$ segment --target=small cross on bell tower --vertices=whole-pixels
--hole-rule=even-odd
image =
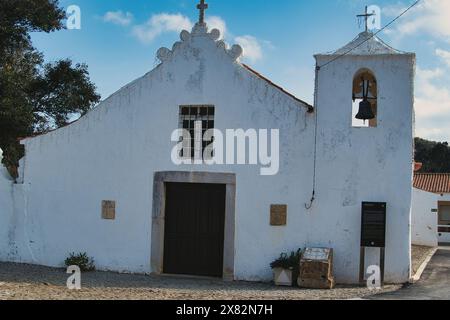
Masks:
[[[204,25],[205,23],[204,19],[205,15],[205,10],[208,9],[208,5],[209,4],[205,3],[205,0],[201,0],[200,2],[201,3],[197,5],[197,9],[200,11],[199,14],[199,24]]]
[[[373,13],[368,13],[368,8],[366,5],[365,10],[365,14],[361,14],[356,16],[359,18],[364,18],[365,22],[365,31],[368,32],[368,21],[369,17],[375,16],[377,14]]]

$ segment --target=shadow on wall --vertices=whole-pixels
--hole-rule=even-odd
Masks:
[[[10,252],[11,235],[10,228],[11,224],[11,220],[13,216],[13,180],[8,171],[1,162],[3,157],[3,153],[0,148],[0,260],[5,261],[9,260],[8,256]]]

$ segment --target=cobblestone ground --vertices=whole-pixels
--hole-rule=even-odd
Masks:
[[[333,290],[306,290],[294,288],[281,288],[265,283],[256,283],[238,282],[228,283],[217,280],[201,279],[193,279],[139,275],[132,275],[104,272],[82,273],[82,290],[74,291],[66,289],[66,281],[68,276],[63,269],[50,268],[30,265],[6,263],[0,263],[0,300],[27,300],[31,299],[48,300],[64,300],[68,299],[81,300],[231,300],[290,300],[345,299],[354,299],[363,298],[375,293],[366,288],[350,287],[339,287]],[[401,286],[386,286],[383,290],[376,293],[397,291]]]

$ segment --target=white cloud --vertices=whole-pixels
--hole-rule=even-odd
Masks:
[[[450,11],[450,1],[446,0],[422,0],[418,5],[405,15],[398,21],[394,30],[390,30],[389,33],[394,34],[398,37],[410,35],[417,33],[424,32],[448,41],[450,41],[450,21],[448,14]],[[383,14],[389,17],[393,17],[398,15],[408,7],[397,4],[396,5],[388,6],[383,9]]]
[[[255,62],[262,59],[263,58],[263,54],[261,45],[258,40],[254,37],[249,35],[244,35],[246,36],[239,36],[235,38],[235,42],[240,45],[243,49],[244,52],[242,56],[252,62]]]
[[[440,49],[436,49],[436,55],[443,59],[445,63],[446,63],[449,68],[450,66],[450,51],[448,51]]]
[[[447,89],[439,87],[434,83],[441,78],[444,74],[443,70],[438,68],[433,70],[423,70],[417,67],[417,77],[416,81],[417,95],[416,101],[418,104],[416,108],[416,113],[418,117],[432,117],[440,114],[445,111],[449,112],[450,110],[446,107],[444,102],[448,100],[447,106],[450,106],[450,95]]]
[[[133,34],[143,43],[148,43],[152,42],[155,38],[163,33],[168,32],[179,32],[185,29],[190,30],[193,24],[188,18],[180,14],[174,14],[161,13],[152,16],[145,24],[136,26],[133,29]]]
[[[430,139],[448,141],[450,140],[450,126],[447,124],[450,123],[450,89],[438,85],[435,83],[442,83],[445,73],[442,69],[425,70],[417,68],[416,90],[417,90],[415,102],[416,114],[416,132],[417,136]]]
[[[144,24],[133,27],[133,33],[141,42],[146,43],[152,42],[156,37],[166,32],[179,32],[183,30],[191,30],[194,24],[189,18],[180,14],[171,14],[163,13],[154,15]],[[225,21],[221,18],[217,16],[209,16],[206,20],[209,29],[220,29],[222,39],[226,35],[227,29]]]
[[[145,44],[152,42],[157,37],[166,32],[179,32],[183,30],[191,30],[194,24],[188,17],[180,14],[174,14],[160,13],[152,16],[145,24],[139,25],[133,27],[133,35],[140,41]],[[247,59],[251,62],[255,62],[263,58],[263,47],[259,41],[254,37],[250,35],[236,36],[233,40],[244,48],[244,58]],[[220,16],[210,16],[205,19],[209,29],[219,29],[221,32],[221,38],[232,37],[232,36],[228,34],[226,22]],[[266,41],[264,45],[272,48],[271,43]]]
[[[436,69],[425,69],[417,68],[415,91],[416,127],[416,135],[425,138],[442,141],[450,141],[450,87],[447,85],[449,78],[448,72],[446,66],[450,67],[450,52],[436,47],[436,43],[445,42],[450,42],[450,21],[448,14],[450,11],[450,0],[422,0],[416,7],[411,10],[394,24],[387,33],[389,34],[392,40],[398,41],[405,37],[419,39],[424,39],[423,36],[427,37],[427,44],[433,48],[433,52],[436,57],[440,57],[443,61],[438,61]],[[395,5],[388,6],[383,9],[384,16],[389,17],[389,21],[404,11],[407,7],[406,1],[403,0]]]
[[[221,17],[215,16],[210,16],[206,18],[205,22],[207,23],[209,30],[216,29],[220,30],[221,34],[221,38],[225,38],[227,34],[227,28],[226,23]]]
[[[243,58],[248,60],[250,62],[255,62],[261,60],[263,57],[263,47],[273,48],[272,44],[268,41],[261,42],[253,36],[249,35],[235,36],[233,41],[242,47],[244,51]],[[233,37],[231,34],[228,34],[226,22],[220,17],[216,16],[211,16],[206,19],[207,26],[210,30],[215,29],[219,29],[221,32],[221,38]]]
[[[130,25],[133,20],[133,15],[129,12],[123,13],[125,12],[119,11],[114,12],[110,11],[111,12],[107,12],[103,17],[104,22],[110,22],[117,25],[126,26]]]

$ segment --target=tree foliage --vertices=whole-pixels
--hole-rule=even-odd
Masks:
[[[35,130],[42,132],[56,127],[60,127],[68,124],[70,116],[74,114],[84,114],[99,100],[99,96],[95,92],[95,88],[90,81],[86,64],[78,64],[73,66],[71,60],[62,60],[54,63],[45,65],[43,72],[36,77],[31,84],[31,97],[34,108],[35,123]]]
[[[8,52],[13,52],[18,47],[31,47],[30,32],[50,32],[62,29],[65,16],[64,10],[58,7],[58,0],[2,0],[0,3],[0,46],[4,49],[12,49]]]
[[[70,59],[65,59],[51,63],[44,63],[43,55],[33,47],[30,36],[30,32],[53,32],[64,28],[65,14],[64,10],[60,8],[57,0],[0,0],[0,148],[5,152],[3,161],[9,169],[16,167],[23,153],[18,142],[18,138],[40,133],[66,125],[71,117],[85,113],[99,101],[100,97],[96,92],[96,87],[90,80],[86,64],[74,64]]]
[[[415,138],[415,161],[423,163],[423,168],[422,166],[421,172],[432,173],[450,173],[450,148],[448,142],[442,142],[444,143],[430,141],[419,138]]]

